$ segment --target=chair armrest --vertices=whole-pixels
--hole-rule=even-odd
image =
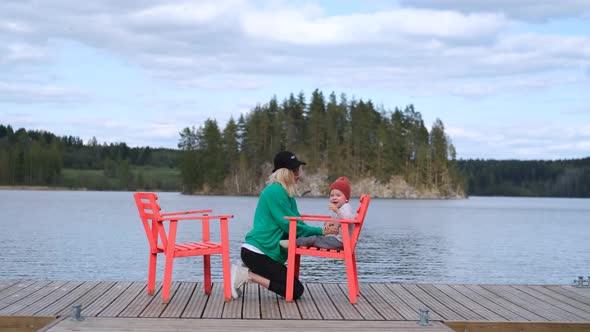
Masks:
[[[329,216],[317,216],[310,215],[306,216],[302,216],[298,217],[292,216],[287,216],[283,218],[290,221],[295,221],[299,220],[306,221],[329,222],[335,222],[349,224],[361,223],[355,219],[341,219],[333,218]]]
[[[160,215],[164,217],[164,216],[181,215],[192,214],[196,214],[211,213],[212,211],[212,209],[205,209],[201,210],[193,210],[185,211],[173,212],[161,213]]]
[[[331,218],[331,216],[329,215],[317,215],[307,214],[303,214],[302,213],[301,218]]]
[[[215,215],[211,216],[203,215],[195,215],[193,216],[179,216],[181,217],[171,216],[162,217],[158,220],[163,221],[168,221],[173,220],[177,221],[186,220],[201,220],[220,219],[218,220],[225,219],[230,219],[234,217],[233,215]]]

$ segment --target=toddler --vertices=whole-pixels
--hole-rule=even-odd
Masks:
[[[332,212],[334,218],[343,219],[354,219],[355,213],[349,202],[351,189],[350,188],[350,182],[348,178],[342,176],[332,183],[329,190],[329,208]],[[320,248],[342,250],[343,246],[340,230],[337,235],[317,235],[297,238],[296,241],[297,246],[315,247]],[[323,228],[334,227],[340,228],[340,223],[336,222],[326,222]],[[288,247],[288,240],[281,240],[280,245],[286,248]],[[352,232],[354,225],[349,224],[349,228]]]

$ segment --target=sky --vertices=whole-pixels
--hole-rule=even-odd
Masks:
[[[279,101],[302,91],[308,99],[316,88],[327,96],[332,92],[371,101],[389,111],[412,103],[429,129],[437,118],[442,121],[459,158],[546,160],[590,157],[590,0],[434,0],[364,1],[204,0],[185,1],[161,0],[105,0],[83,1],[59,0],[1,0],[0,5],[0,124],[80,137],[85,143],[95,136],[99,143],[126,142],[130,147],[141,146],[176,148],[183,128],[202,125],[206,119],[215,119],[222,129],[231,117],[235,119],[276,96]]]

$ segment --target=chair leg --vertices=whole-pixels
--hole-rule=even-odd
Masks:
[[[168,303],[170,299],[170,293],[172,274],[173,266],[173,262],[174,258],[173,255],[166,255],[166,259],[165,266],[163,282],[162,287],[162,293],[163,303]]]
[[[232,299],[231,290],[232,285],[231,284],[231,271],[229,251],[229,245],[227,243],[223,245],[222,252],[222,268],[223,276],[224,298],[227,302]]]
[[[228,221],[226,218],[220,218],[220,232],[221,244],[222,268],[223,278],[224,300],[228,301],[232,300],[231,270],[230,259]]]
[[[289,243],[288,253],[287,274],[286,290],[285,299],[288,303],[293,301],[294,285],[294,281],[296,273],[298,269],[297,259],[298,255],[295,254],[295,243]]]
[[[210,255],[203,255],[204,262],[203,267],[204,265],[204,291],[207,295],[211,294],[212,285],[211,282],[211,270]]]
[[[148,274],[148,278],[147,291],[148,295],[153,295],[155,290],[156,269],[157,257],[157,253],[150,253],[149,261]]]
[[[356,273],[354,269],[354,257],[348,252],[347,254],[345,251],[345,261],[347,278],[348,284],[349,298],[351,303],[356,303],[357,299],[358,292],[356,279],[355,275]]]
[[[357,294],[358,296],[360,293],[360,289],[358,281],[358,273],[356,263],[356,258],[355,254],[352,255],[353,261],[352,259],[353,265],[354,277],[356,286]]]
[[[356,303],[358,292],[356,282],[352,268],[347,261],[347,268],[346,266],[347,272],[347,277],[349,294],[349,298],[351,303]]]
[[[295,257],[295,277],[298,278],[299,278],[300,272],[300,261],[301,255],[296,254]]]

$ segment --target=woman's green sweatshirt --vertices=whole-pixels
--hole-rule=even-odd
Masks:
[[[255,213],[253,224],[253,229],[246,234],[245,242],[259,249],[268,256],[279,263],[284,264],[287,259],[287,250],[279,245],[279,240],[288,239],[289,225],[289,221],[284,219],[285,216],[300,216],[295,199],[289,196],[280,183],[271,183],[261,193]],[[316,235],[322,235],[322,228],[309,226],[302,221],[298,221],[297,232],[297,237]]]

